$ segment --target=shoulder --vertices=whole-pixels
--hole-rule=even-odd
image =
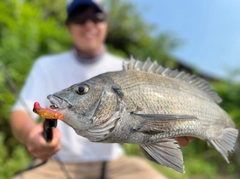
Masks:
[[[120,66],[122,70],[123,61],[127,60],[119,56],[117,56],[115,55],[110,53],[106,53],[104,56],[104,60],[105,64],[111,64],[112,66],[117,65],[115,66]]]
[[[71,52],[69,51],[67,51],[62,53],[56,54],[44,55],[36,59],[36,60],[34,64],[37,65],[41,65],[46,66],[58,63],[63,63],[71,58]]]
[[[127,60],[119,56],[117,56],[115,55],[110,53],[106,53],[105,57],[107,60],[111,60],[113,62],[114,61],[123,63],[122,62],[125,60]]]
[[[100,62],[99,64],[98,62],[98,68],[100,69],[104,69],[104,73],[106,71],[117,71],[122,70],[122,67],[124,59],[118,56],[116,56],[107,52],[107,53],[104,54],[101,58],[102,58]]]
[[[74,58],[73,53],[72,55],[71,51],[67,51],[62,53],[57,54],[53,54],[40,56],[40,57],[36,59],[32,67],[32,71],[37,71],[43,73],[41,74],[45,73],[49,74],[49,72],[55,72],[55,73],[64,69],[67,67],[71,68],[72,64],[73,64]]]

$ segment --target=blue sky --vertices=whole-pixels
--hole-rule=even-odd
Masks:
[[[232,69],[240,69],[240,0],[234,0],[174,0],[130,0],[135,3],[143,18],[150,23],[156,25],[158,32],[167,31],[179,38],[185,43],[173,52],[178,58],[205,73],[222,78],[226,78]]]

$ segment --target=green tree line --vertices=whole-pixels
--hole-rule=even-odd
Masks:
[[[71,39],[65,27],[66,9],[66,0],[48,1],[50,0],[2,0],[0,3],[0,60],[6,67],[17,88],[21,89],[32,64],[37,57],[44,54],[56,53],[67,50],[71,47]],[[180,45],[182,41],[165,32],[160,32],[156,35],[153,35],[154,25],[149,24],[142,19],[134,5],[128,1],[118,0],[120,1],[108,0],[105,5],[108,11],[109,33],[106,43],[109,50],[118,55],[128,58],[132,55],[136,58],[143,61],[148,57],[167,67],[173,68],[179,65],[172,53],[172,51]],[[179,174],[172,170],[162,166],[151,163],[156,168],[170,178],[199,178],[238,178],[240,165],[240,148],[239,143],[236,153],[231,155],[230,160],[232,164],[227,164],[221,156],[213,148],[209,148],[205,141],[196,140],[188,146],[182,149],[185,163],[186,174]],[[31,158],[24,146],[16,141],[11,132],[9,121],[9,116],[11,107],[16,99],[17,95],[12,88],[3,72],[1,65],[0,80],[0,179],[10,178],[13,173],[27,166]],[[236,123],[239,128],[240,124],[240,84],[229,81],[216,81],[211,83],[212,87],[218,92],[223,99],[222,107],[229,113]],[[142,155],[136,145],[125,144],[126,154],[133,155]]]

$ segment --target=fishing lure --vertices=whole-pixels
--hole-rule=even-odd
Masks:
[[[64,117],[64,115],[60,113],[55,111],[48,108],[42,108],[38,102],[36,102],[34,103],[33,112],[34,112],[40,116],[46,119],[63,119]]]

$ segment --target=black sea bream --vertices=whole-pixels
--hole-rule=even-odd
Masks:
[[[148,60],[145,63],[132,59],[128,62],[124,62],[122,71],[104,73],[83,82],[77,84],[48,96],[48,98],[52,104],[51,108],[63,114],[66,117],[62,120],[69,125],[80,135],[85,137],[94,142],[113,143],[131,143],[138,144],[149,159],[163,165],[174,169],[180,172],[184,172],[183,160],[182,153],[178,144],[174,137],[185,136],[193,136],[205,140],[219,151],[228,163],[228,152],[233,151],[238,132],[233,121],[229,116],[218,104],[221,100],[217,93],[211,89],[206,81],[193,75],[175,70],[170,70]]]

